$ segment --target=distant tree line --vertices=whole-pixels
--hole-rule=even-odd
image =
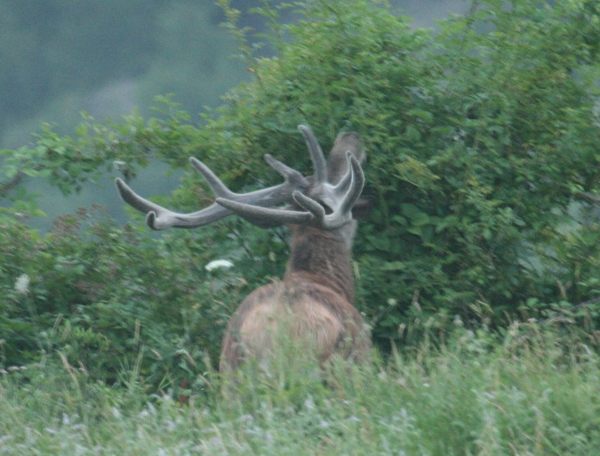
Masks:
[[[235,41],[219,24],[225,19],[222,12],[212,1],[172,0],[133,0],[125,2],[114,0],[87,2],[68,0],[34,0],[23,2],[2,0],[0,4],[0,117],[0,146],[7,130],[33,128],[36,123],[19,124],[33,117],[37,121],[56,122],[64,132],[69,131],[77,123],[78,111],[85,108],[84,97],[114,81],[124,80],[135,81],[135,103],[147,111],[155,95],[170,93],[193,115],[203,111],[204,106],[216,106],[225,91],[247,77],[244,66],[232,57],[235,52]],[[243,15],[244,23],[260,27],[252,15]],[[244,12],[259,1],[243,2]],[[24,131],[18,138],[24,138],[28,132]]]

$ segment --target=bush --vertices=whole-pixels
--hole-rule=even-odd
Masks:
[[[256,79],[229,93],[222,108],[205,116],[205,126],[190,125],[186,115],[167,103],[162,118],[145,120],[134,114],[119,124],[95,125],[87,118],[74,138],[60,137],[47,128],[35,148],[3,152],[5,177],[0,189],[7,196],[23,176],[47,177],[67,193],[114,159],[127,179],[156,156],[179,168],[191,154],[201,158],[234,189],[267,186],[278,178],[260,158],[267,152],[296,168],[308,169],[308,156],[295,128],[300,123],[310,124],[326,150],[340,130],[356,130],[364,138],[369,154],[366,192],[378,202],[372,217],[360,226],[354,249],[359,291],[356,305],[373,324],[373,338],[381,344],[406,336],[401,329],[416,318],[425,323],[431,315],[460,316],[468,325],[473,314],[484,311],[491,324],[500,324],[506,316],[547,318],[571,308],[593,318],[598,279],[597,223],[592,215],[598,192],[600,151],[596,85],[600,56],[600,9],[592,0],[576,0],[549,5],[529,0],[475,2],[469,15],[442,22],[438,33],[410,29],[406,18],[394,16],[383,4],[366,0],[312,1],[299,5],[304,19],[295,24],[275,25],[273,38],[278,57],[247,62]],[[177,365],[198,362],[199,350],[215,356],[222,325],[245,293],[283,271],[287,251],[280,231],[266,232],[236,221],[188,232],[176,231],[156,240],[140,234],[141,217],[135,218],[133,228],[101,223],[85,235],[57,232],[43,238],[15,222],[4,231],[3,285],[10,313],[6,325],[14,334],[3,342],[5,363],[22,361],[44,346],[60,347],[89,368],[92,363],[113,378],[124,358],[133,364],[142,345],[149,375],[166,375]],[[182,188],[164,203],[188,212],[211,200],[195,176],[186,173]],[[236,259],[236,271],[214,278],[200,266],[223,255]],[[29,294],[17,296],[11,290],[20,274],[28,274],[32,284]],[[267,5],[257,11],[276,21],[278,10]],[[224,2],[230,20],[236,15]]]

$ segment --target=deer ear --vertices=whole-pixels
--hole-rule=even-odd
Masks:
[[[370,215],[375,204],[375,198],[372,196],[361,196],[354,205],[352,209],[352,213],[353,219],[358,220],[363,220],[367,219]]]

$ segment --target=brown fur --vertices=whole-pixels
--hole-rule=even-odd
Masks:
[[[205,164],[192,157],[189,162],[206,180],[217,196],[215,203],[199,211],[187,214],[173,212],[139,196],[121,178],[114,181],[123,200],[136,209],[146,214],[146,222],[151,229],[160,230],[173,227],[189,229],[212,223],[234,213],[263,228],[288,224],[292,234],[290,259],[283,280],[257,289],[243,301],[229,323],[223,341],[220,370],[225,372],[235,369],[245,360],[251,358],[264,359],[278,350],[278,342],[299,342],[322,363],[336,353],[355,360],[366,359],[370,346],[370,340],[360,315],[353,306],[354,290],[351,261],[351,247],[357,221],[369,215],[373,199],[359,196],[365,183],[361,165],[366,158],[359,135],[352,132],[339,134],[327,162],[310,128],[300,125],[315,171],[313,177],[307,177],[266,154],[266,161],[286,179],[280,185],[242,194],[232,193]],[[286,208],[277,207],[288,203]]]
[[[230,321],[223,340],[220,367],[221,372],[231,372],[247,359],[252,358],[261,360],[272,355],[277,348],[276,337],[282,332],[291,339],[308,345],[320,363],[325,363],[335,352],[346,358],[361,361],[366,359],[371,346],[369,337],[361,316],[352,304],[354,297],[354,284],[351,261],[351,243],[357,222],[353,221],[335,230],[327,231],[308,226],[291,225],[291,255],[283,281],[264,286],[256,290],[245,298]],[[338,137],[328,160],[328,181],[333,184],[337,183],[346,172],[347,160],[345,154],[348,149],[362,162],[364,154],[358,135],[354,133],[342,133]],[[312,197],[310,188],[306,193]]]

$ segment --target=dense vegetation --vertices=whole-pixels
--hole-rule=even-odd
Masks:
[[[0,234],[0,361],[4,367],[31,366],[27,371],[13,370],[0,392],[17,423],[25,419],[19,385],[27,379],[43,404],[57,385],[40,377],[41,369],[53,373],[58,358],[73,384],[60,386],[58,409],[67,417],[46,436],[52,449],[54,435],[69,431],[73,413],[83,422],[85,447],[90,448],[127,420],[122,441],[110,441],[115,448],[131,443],[136,429],[143,429],[152,443],[168,421],[181,454],[203,441],[207,451],[275,451],[280,437],[301,445],[309,434],[317,453],[351,452],[350,441],[366,449],[405,448],[406,454],[533,453],[563,454],[566,447],[583,454],[597,443],[597,401],[588,386],[598,381],[597,359],[600,252],[598,220],[600,133],[597,105],[600,52],[600,7],[592,0],[564,1],[551,6],[528,0],[474,2],[470,14],[443,22],[439,31],[415,30],[376,1],[320,1],[300,4],[303,20],[290,26],[278,23],[279,9],[265,6],[258,10],[271,22],[276,59],[254,58],[228,2],[221,2],[255,79],[230,92],[223,107],[206,115],[202,127],[190,122],[187,114],[164,98],[158,118],[146,119],[134,114],[117,123],[100,125],[86,118],[71,138],[46,128],[34,147],[2,151]],[[356,130],[365,140],[369,155],[366,193],[377,201],[373,215],[359,227],[354,252],[358,291],[356,305],[371,325],[373,338],[390,363],[327,380],[340,386],[327,391],[309,376],[260,378],[245,392],[250,399],[228,409],[214,394],[216,378],[211,372],[224,326],[233,309],[251,289],[281,275],[287,256],[286,230],[260,230],[235,219],[194,231],[171,231],[159,237],[149,235],[140,215],[132,213],[132,223],[122,228],[96,208],[59,218],[48,235],[41,236],[23,222],[38,209],[22,185],[28,178],[48,180],[67,194],[88,180],[114,169],[136,186],[136,171],[158,157],[176,169],[186,166],[189,155],[202,159],[235,190],[262,187],[278,179],[261,158],[267,152],[296,168],[309,169],[305,148],[295,126],[307,122],[327,149],[339,130]],[[157,201],[183,211],[194,211],[212,201],[204,185],[190,170],[172,197],[157,197]],[[169,391],[171,396],[160,396],[161,412],[142,404],[141,391]],[[232,269],[207,271],[204,266],[219,257],[233,261]],[[190,408],[180,413],[171,400],[180,394],[191,395]],[[38,427],[51,418],[30,404]],[[510,321],[530,321],[522,339],[517,324],[507,331]],[[33,432],[5,422],[8,435]],[[91,420],[100,418],[106,426],[89,433]],[[182,430],[178,420],[195,422],[195,430]],[[299,423],[286,425],[291,409]],[[113,391],[106,385],[126,385],[130,389]],[[87,404],[101,404],[97,410],[86,410]],[[119,409],[127,403],[128,419]]]
[[[318,376],[301,375],[302,369],[286,369],[286,362],[271,372],[250,373],[234,395],[219,394],[219,380],[213,372],[203,377],[208,394],[192,396],[183,408],[174,392],[166,388],[156,395],[145,394],[137,365],[122,371],[126,388],[115,389],[94,380],[85,370],[69,364],[64,356],[62,370],[50,364],[32,365],[25,371],[13,371],[0,381],[0,450],[7,454],[153,454],[185,455],[189,454],[326,455],[350,454],[355,455],[506,455],[594,455],[600,444],[598,386],[600,380],[599,357],[589,351],[589,342],[572,335],[559,337],[553,330],[532,324],[512,325],[504,338],[497,339],[485,330],[475,333],[459,327],[441,352],[425,342],[410,355],[394,356],[387,364],[361,369],[341,363],[325,374],[327,388]]]

